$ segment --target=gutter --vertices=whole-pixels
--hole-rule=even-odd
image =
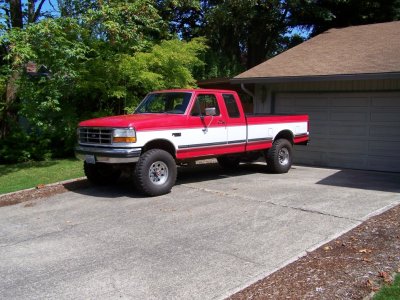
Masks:
[[[338,80],[371,80],[400,79],[400,72],[387,72],[385,73],[373,73],[351,74],[322,75],[310,76],[292,76],[270,77],[256,77],[238,78],[234,78],[230,80],[231,84],[241,84],[243,90],[247,93],[248,90],[244,87],[244,83],[270,83],[293,82],[318,82]]]

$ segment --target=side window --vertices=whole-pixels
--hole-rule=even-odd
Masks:
[[[240,116],[239,108],[238,107],[234,97],[232,94],[223,94],[223,98],[230,118],[239,118]]]
[[[200,94],[202,95],[198,95],[193,106],[191,113],[192,116],[198,116],[205,115],[205,108],[209,108],[214,107],[216,108],[216,115],[220,115],[220,112],[217,100],[215,96],[216,95],[208,94]]]

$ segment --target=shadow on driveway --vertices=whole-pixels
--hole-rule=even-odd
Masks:
[[[317,184],[324,185],[344,187],[354,188],[368,190],[391,192],[400,192],[400,173],[379,172],[355,170],[346,169],[344,170],[339,170],[338,172],[319,181]]]
[[[391,173],[355,170],[346,169],[344,170],[339,170],[332,175],[326,177],[315,183],[319,185],[323,185],[345,187],[369,190],[392,192],[400,192],[400,173]],[[200,164],[188,167],[178,167],[178,174],[176,184],[178,186],[183,184],[198,183],[223,179],[243,176],[251,174],[269,177],[268,180],[272,180],[276,174],[269,174],[264,164],[242,164],[236,169],[231,171],[223,169],[216,163],[209,163],[207,164]],[[70,188],[65,184],[65,188],[80,194],[97,197],[116,198],[122,197],[143,198],[144,196],[135,189],[132,178],[125,174],[116,184],[103,186],[93,186],[88,183],[81,188]],[[307,167],[309,172],[313,171],[314,167]],[[297,169],[295,165],[292,170]]]
[[[273,174],[268,174],[264,165],[252,164],[242,164],[237,169],[230,171],[223,169],[216,163],[211,163],[209,164],[203,164],[187,167],[178,167],[178,172],[176,186],[183,184],[197,183],[206,181],[223,179],[231,177],[237,177],[246,175],[259,173],[260,174],[274,176]],[[69,190],[79,194],[97,197],[116,198],[122,197],[143,198],[144,195],[135,190],[133,179],[125,174],[117,183],[111,185],[97,186],[92,185],[85,179],[86,184],[83,184],[81,188],[76,188],[76,184],[74,185],[65,184],[64,187]]]

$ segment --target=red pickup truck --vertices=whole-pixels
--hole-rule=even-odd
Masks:
[[[151,196],[161,195],[169,192],[176,181],[177,165],[204,158],[215,157],[223,168],[234,168],[242,161],[253,161],[264,155],[269,170],[274,173],[284,173],[291,169],[293,144],[307,144],[309,137],[307,115],[245,115],[237,92],[226,90],[184,89],[159,91],[148,94],[132,114],[93,119],[81,122],[78,128],[78,144],[75,149],[76,156],[84,160],[84,171],[89,181],[99,184],[109,183],[118,179],[124,167],[132,170],[136,187],[145,194]]]

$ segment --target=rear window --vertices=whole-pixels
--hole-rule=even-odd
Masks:
[[[239,108],[238,107],[234,97],[232,94],[223,94],[223,98],[230,118],[239,118],[240,116]]]

